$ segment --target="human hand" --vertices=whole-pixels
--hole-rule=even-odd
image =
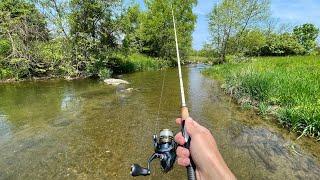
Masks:
[[[219,151],[214,138],[208,129],[200,125],[190,117],[185,120],[185,125],[187,132],[191,138],[190,148],[189,150],[181,146],[178,147],[176,151],[178,159],[177,160],[178,164],[182,166],[188,166],[190,163],[190,153],[194,163],[196,167],[196,172],[197,180],[217,179],[218,180],[231,180],[236,179],[224,161]],[[185,145],[185,140],[180,131],[175,137],[175,141],[180,145]],[[177,124],[181,125],[183,119],[179,118],[175,120]]]

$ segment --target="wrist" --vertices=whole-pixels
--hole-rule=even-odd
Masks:
[[[231,180],[236,179],[235,177],[224,161],[221,155],[217,149],[216,148],[215,153],[211,154],[211,157],[208,158],[209,162],[208,165],[210,165],[206,168],[205,169],[204,173],[208,179],[216,179],[227,180]]]

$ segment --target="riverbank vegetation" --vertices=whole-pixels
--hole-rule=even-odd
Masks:
[[[320,99],[319,95],[320,89],[320,56],[298,56],[296,57],[267,57],[253,58],[245,62],[232,62],[225,64],[215,66],[205,72],[208,75],[223,80],[225,90],[236,99],[245,107],[256,107],[261,115],[272,114],[276,116],[280,123],[294,131],[298,132],[302,135],[308,135],[319,138],[320,136]]]
[[[39,77],[97,77],[104,78],[113,74],[158,69],[174,65],[175,54],[172,17],[171,16],[171,3],[175,14],[178,28],[181,56],[186,56],[191,47],[192,38],[191,34],[194,28],[196,18],[192,10],[196,2],[195,0],[181,1],[160,0],[146,1],[143,11],[136,3],[127,4],[119,0],[106,1],[102,0],[27,0],[2,0],[0,4],[0,80]]]

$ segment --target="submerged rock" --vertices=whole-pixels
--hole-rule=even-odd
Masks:
[[[133,91],[133,88],[129,88],[125,89],[119,91],[121,92],[128,93]]]
[[[298,179],[318,179],[320,176],[320,168],[315,159],[309,154],[304,153],[300,147],[292,142],[285,141],[281,136],[266,129],[262,128],[252,128],[244,126],[240,132],[240,133],[234,136],[234,143],[236,147],[245,151],[248,153],[256,164],[256,166],[262,166],[271,173],[276,173],[288,170],[283,176],[289,176],[294,175]]]
[[[109,85],[112,85],[117,86],[121,84],[130,84],[130,83],[124,80],[120,79],[106,79],[103,81]]]
[[[63,120],[59,120],[53,123],[53,127],[63,127],[68,126],[72,123],[68,120],[64,119]]]

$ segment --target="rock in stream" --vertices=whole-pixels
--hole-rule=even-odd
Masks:
[[[286,169],[285,174],[284,172],[283,177],[290,177],[290,174],[294,176],[297,179],[320,179],[320,169],[313,157],[309,154],[304,153],[302,149],[297,145],[289,141],[285,141],[282,137],[275,133],[274,133],[267,129],[261,128],[254,128],[243,126],[239,134],[236,135],[234,140],[235,146],[247,152],[255,162],[260,162],[259,164],[265,167],[272,174]]]
[[[121,84],[130,84],[130,83],[124,80],[120,79],[106,79],[103,81],[109,85],[112,85],[117,86]]]

